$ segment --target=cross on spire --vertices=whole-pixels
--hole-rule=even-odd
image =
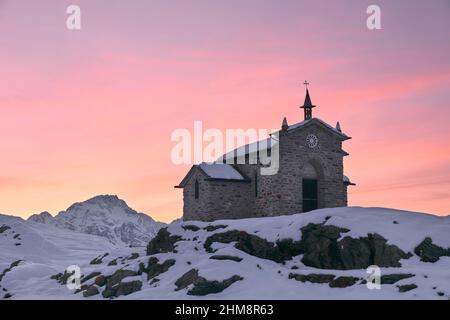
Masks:
[[[305,80],[304,84],[306,88],[306,94],[305,98],[304,105],[299,108],[304,108],[304,119],[307,120],[311,119],[312,117],[312,108],[314,108],[316,106],[312,104],[309,94],[308,85],[309,85],[308,81]]]
[[[307,90],[308,88],[309,83],[306,79],[305,82],[304,81],[303,86],[304,84]]]

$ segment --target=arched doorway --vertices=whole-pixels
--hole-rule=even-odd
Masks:
[[[302,169],[302,174],[301,172],[302,180],[302,194],[303,208],[303,212],[306,212],[314,210],[318,208],[319,201],[318,196],[318,175],[316,170],[311,163],[307,163]]]

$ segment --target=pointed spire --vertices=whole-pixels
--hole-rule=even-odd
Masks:
[[[342,132],[339,121],[338,121],[336,125],[336,130],[340,132]]]
[[[282,130],[286,131],[288,128],[289,126],[286,118],[285,116],[282,122]]]
[[[309,93],[309,91],[307,87],[309,84],[306,80],[304,84],[306,87],[306,94],[304,102],[304,106],[299,107],[304,109],[304,120],[308,120],[312,118],[312,108],[314,108],[316,106],[312,104],[311,99]]]
[[[308,107],[313,107],[310,97],[308,88],[306,91],[306,94],[303,107],[305,108]]]

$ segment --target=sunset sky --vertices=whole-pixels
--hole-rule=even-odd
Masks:
[[[302,120],[303,81],[309,80],[312,102],[317,105],[313,115],[333,125],[339,120],[343,131],[354,138],[344,143],[344,149],[351,154],[344,161],[345,172],[357,185],[349,190],[349,205],[389,207],[445,215],[450,213],[450,3],[446,0],[422,1],[374,1],[226,0],[103,1],[95,0],[47,1],[0,0],[0,213],[24,216],[45,211],[56,214],[73,203],[100,194],[117,194],[133,208],[167,223],[182,215],[182,190],[172,187],[180,182],[190,165],[173,165],[170,157],[172,148],[171,133],[178,128],[193,130],[194,120],[202,120],[204,128],[279,128],[284,115],[291,124]],[[66,7],[74,3],[81,7],[82,30],[72,32],[66,28]],[[366,9],[371,3],[381,6],[382,30],[368,30]]]

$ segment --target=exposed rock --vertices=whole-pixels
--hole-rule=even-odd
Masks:
[[[298,255],[303,254],[302,262],[308,266],[324,269],[337,269],[341,270],[356,269],[362,269],[374,264],[383,267],[400,267],[399,259],[408,258],[408,255],[394,245],[388,245],[387,240],[377,234],[370,234],[366,237],[355,239],[350,237],[346,237],[339,241],[341,234],[349,231],[348,229],[336,227],[337,226],[311,223],[301,229],[302,237],[300,241],[289,239],[280,240],[275,244],[257,236],[238,230],[232,230],[222,233],[216,233],[206,239],[204,245],[206,252],[213,252],[211,245],[215,242],[228,243],[236,242],[235,247],[253,256],[278,262],[282,262]]]
[[[119,296],[131,294],[132,293],[141,290],[142,286],[142,282],[138,280],[133,280],[135,281],[125,282],[119,282],[116,286],[112,287],[107,286],[103,292],[102,291],[102,296],[105,298],[119,297]]]
[[[187,292],[188,295],[203,296],[208,294],[221,292],[235,282],[244,279],[236,274],[231,277],[222,281],[218,281],[216,280],[210,281],[198,275],[198,269],[191,269],[180,277],[174,284],[178,287],[174,290],[180,290],[185,288],[192,284],[195,286]]]
[[[181,276],[180,278],[176,280],[175,284],[177,288],[175,290],[177,291],[183,289],[192,284],[195,284],[202,281],[206,281],[207,280],[203,278],[198,275],[198,270],[196,269],[191,269]]]
[[[294,279],[298,281],[304,282],[319,283],[328,283],[334,279],[336,275],[328,274],[312,274],[304,275],[292,273],[290,273],[288,277],[290,279]]]
[[[10,229],[11,229],[11,227],[5,224],[2,224],[0,227],[0,234],[1,234],[6,231]]]
[[[201,281],[195,284],[193,288],[186,293],[189,295],[200,296],[204,296],[210,294],[217,293],[221,292],[227,288],[232,284],[237,281],[243,280],[242,276],[234,275],[229,278],[222,281],[212,280],[214,281]]]
[[[128,260],[133,260],[138,258],[139,256],[139,254],[135,252],[131,254],[128,258]]]
[[[323,269],[337,269],[341,270],[358,269],[366,268],[371,265],[377,265],[381,267],[401,267],[399,260],[410,257],[395,245],[388,245],[387,240],[377,234],[370,234],[366,237],[361,237],[357,239],[349,237],[348,236],[339,241],[341,234],[350,231],[347,229],[327,225],[311,223],[301,229],[302,233],[301,245],[304,251],[304,255],[302,261],[305,265]]]
[[[171,235],[167,230],[167,228],[162,228],[154,238],[148,243],[147,250],[147,255],[150,255],[159,253],[176,252],[175,247],[175,242],[182,240],[181,236],[175,235]]]
[[[107,280],[107,276],[106,278],[104,275],[100,275],[95,278],[94,282],[97,286],[102,287],[106,284]]]
[[[200,227],[193,225],[186,225],[181,227],[185,230],[188,230],[196,232],[196,231],[200,230]]]
[[[129,282],[121,282],[124,278],[137,275],[137,273],[131,270],[125,270],[121,269],[116,271],[113,275],[108,278],[106,282],[106,286],[102,294],[103,298],[117,297],[121,295],[126,295],[135,291],[140,290],[142,286],[142,282],[137,280]]]
[[[444,296],[444,292],[437,292],[437,295],[440,296]]]
[[[93,296],[99,294],[99,292],[98,288],[94,285],[90,285],[84,292],[83,290],[83,297],[88,297]]]
[[[8,293],[6,293],[3,297],[3,299],[8,299],[12,297],[12,294]]]
[[[233,261],[238,262],[242,261],[242,258],[236,256],[224,255],[214,255],[209,258],[209,259],[220,260],[229,260]]]
[[[86,276],[81,279],[81,283],[83,283],[101,274],[101,272],[94,272],[90,273],[90,274]]]
[[[426,262],[430,262],[434,263],[434,262],[438,261],[441,256],[450,256],[450,247],[449,249],[445,249],[432,243],[432,239],[429,237],[427,237],[414,249],[414,253],[419,256],[421,261]]]
[[[117,284],[123,279],[130,276],[135,276],[138,274],[134,271],[130,270],[119,269],[121,270],[118,270],[112,275],[108,278],[107,282],[107,286],[113,286]]]
[[[417,285],[415,284],[407,284],[405,285],[397,286],[399,290],[399,292],[405,292],[410,291],[417,288]]]
[[[173,259],[169,259],[165,261],[161,264],[158,264],[158,259],[152,256],[149,260],[147,268],[148,281],[149,280],[167,271],[168,271],[169,268],[175,264],[175,260]]]
[[[391,274],[387,275],[382,275],[380,281],[381,284],[393,284],[403,279],[405,279],[410,278],[416,276],[413,274]]]
[[[336,278],[331,281],[330,280],[329,286],[332,288],[343,288],[351,286],[355,284],[360,278],[348,276],[342,276],[337,278]]]
[[[103,258],[104,258],[109,255],[109,253],[105,253],[104,255],[99,256],[95,258],[91,261],[90,262],[91,265],[97,265],[102,263]]]
[[[300,241],[294,241],[291,239],[281,239],[283,240],[278,240],[276,243],[281,256],[284,257],[284,260],[287,260],[304,252],[303,243]]]
[[[138,280],[134,280],[136,281],[126,282],[122,282],[117,286],[117,290],[115,295],[116,297],[124,295],[128,295],[134,292],[139,291],[141,290],[142,286],[142,282]]]
[[[13,262],[12,262],[8,268],[4,269],[2,273],[0,275],[0,282],[1,282],[4,276],[14,268],[18,266],[22,261],[23,260],[17,260]]]
[[[236,242],[235,247],[236,248],[249,254],[263,259],[268,259],[277,262],[283,261],[286,257],[283,257],[278,248],[275,244],[259,237],[254,235],[249,234],[243,231],[232,230],[224,233],[217,233],[212,235],[207,238],[204,244],[204,247],[207,252],[214,252],[211,247],[212,243],[217,242],[223,243],[227,243]]]
[[[114,266],[117,265],[117,258],[112,260],[106,265],[110,266]]]
[[[70,273],[65,270],[64,273],[59,273],[50,277],[50,278],[55,280],[59,283],[63,285],[65,285],[67,282],[68,278],[74,274],[76,272],[74,271],[70,272]]]
[[[209,225],[205,227],[204,230],[208,231],[206,232],[211,232],[216,230],[219,229],[227,228],[229,226],[225,225]]]

